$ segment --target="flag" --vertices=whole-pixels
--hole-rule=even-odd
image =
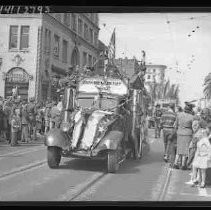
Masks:
[[[115,27],[114,30],[112,34],[110,42],[108,48],[108,58],[112,60],[115,58],[115,44],[116,40]]]

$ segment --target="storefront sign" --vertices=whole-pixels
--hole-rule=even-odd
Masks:
[[[126,85],[122,80],[118,79],[112,79],[110,78],[106,80],[104,80],[101,78],[85,78],[87,79],[83,79],[79,84],[79,92],[95,93],[99,93],[100,91],[105,92],[112,94],[120,95],[124,95],[128,93],[128,89]]]
[[[16,67],[18,68],[14,68],[12,69],[7,73],[5,75],[5,79],[7,82],[18,83],[28,83],[30,79],[31,81],[33,78],[32,76],[27,73],[26,72],[24,69],[20,68]]]

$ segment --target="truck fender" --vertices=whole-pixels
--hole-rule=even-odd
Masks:
[[[44,143],[47,146],[56,146],[61,148],[64,149],[68,148],[70,142],[67,135],[64,132],[57,128],[53,128],[55,129],[51,129],[47,134],[45,138]]]
[[[124,135],[123,132],[119,131],[111,131],[102,139],[97,148],[104,148],[110,150],[116,150],[118,146],[120,141],[122,140]]]

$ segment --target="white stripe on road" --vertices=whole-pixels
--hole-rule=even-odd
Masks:
[[[168,168],[168,170],[165,183],[161,194],[158,200],[159,201],[164,201],[165,196],[168,188],[170,179],[173,169],[172,168]]]

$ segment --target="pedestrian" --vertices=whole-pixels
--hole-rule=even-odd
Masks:
[[[5,100],[3,110],[4,110],[5,118],[5,122],[6,120],[5,125],[6,139],[10,145],[11,141],[11,122],[12,108],[12,104],[10,100]]]
[[[27,113],[28,111],[30,121],[29,126],[29,133],[30,137],[32,140],[36,140],[36,116],[37,112],[36,114],[35,98],[33,97],[32,96],[29,100],[29,102],[27,108]]]
[[[174,105],[172,104],[170,104],[167,111],[166,111],[162,114],[161,121],[161,128],[163,129],[163,133],[164,151],[164,161],[168,162],[168,160],[170,161],[171,165],[173,165],[175,156],[175,152],[176,136],[175,124],[176,120],[176,114],[174,110]]]
[[[196,145],[199,140],[200,139],[206,136],[207,136],[206,133],[207,120],[207,116],[206,115],[208,114],[205,109],[201,111],[201,115],[199,116],[197,112],[196,114],[193,121],[192,127],[193,133],[193,137],[190,143],[189,147],[189,151],[187,163],[187,166],[190,170],[192,166],[192,162],[196,151]]]
[[[4,116],[3,105],[0,105],[0,140],[4,139],[4,135],[3,137],[4,133]]]
[[[20,129],[21,125],[20,110],[21,109],[13,109],[11,119],[11,146],[17,146],[18,144],[18,133]]]
[[[21,142],[27,142],[27,144],[30,140],[29,135],[29,126],[28,126],[30,122],[29,115],[27,111],[27,103],[25,100],[21,111],[21,124],[22,122],[21,131]]]
[[[155,138],[160,138],[161,129],[160,125],[161,115],[162,117],[162,112],[160,108],[160,104],[157,104],[153,115],[154,116],[155,124]]]
[[[178,163],[178,162],[181,157],[182,165],[181,163],[181,168],[182,170],[186,170],[187,168],[187,164],[186,166],[188,155],[189,149],[189,145],[192,139],[193,132],[192,128],[192,124],[194,117],[192,114],[192,107],[186,104],[184,110],[184,112],[181,112],[177,114],[176,122],[177,134],[177,147],[176,156],[173,168],[179,168]]]
[[[42,111],[41,106],[39,103],[36,108],[37,109],[36,122],[36,129],[39,134],[41,134],[42,124]]]
[[[46,104],[44,112],[44,120],[45,124],[44,122],[45,128],[44,132],[45,134],[49,131],[50,127],[50,117],[51,105],[50,101],[47,101]]]
[[[206,178],[206,170],[211,167],[211,123],[208,123],[206,130],[207,132],[207,137],[204,137],[200,139],[197,143],[197,147],[193,162],[193,185],[191,186],[196,186],[198,183],[201,188],[204,188],[206,184],[205,182]],[[199,179],[197,179],[197,173],[199,173]]]
[[[51,108],[50,115],[50,129],[55,128],[59,128],[61,122],[59,121],[61,120],[60,116],[61,112],[59,110],[55,101],[53,103],[53,107]]]

